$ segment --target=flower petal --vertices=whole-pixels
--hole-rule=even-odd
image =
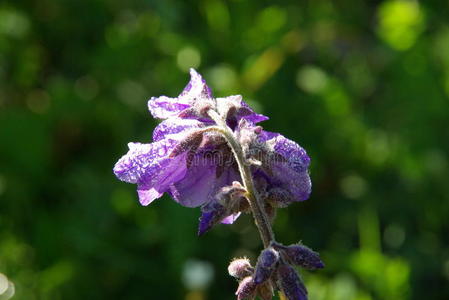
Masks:
[[[148,205],[156,199],[161,197],[163,193],[158,192],[155,188],[146,189],[143,187],[138,187],[137,191],[138,193],[140,203],[144,206],[146,206]]]
[[[197,207],[211,201],[214,197],[213,190],[214,192],[215,178],[215,167],[212,166],[198,165],[195,158],[184,179],[172,185],[170,188],[171,193],[174,199],[182,205],[189,207]]]
[[[278,154],[284,157],[285,161],[273,158],[271,162],[271,167],[275,180],[281,183],[283,188],[287,189],[294,197],[298,201],[307,200],[311,192],[311,181],[308,172],[308,167],[310,163],[310,159],[303,148],[296,143],[288,139],[281,135],[277,135],[273,139],[268,142],[273,145],[273,150]]]
[[[193,69],[190,70],[191,79],[181,94],[176,98],[171,98],[166,96],[152,97],[148,102],[148,107],[154,118],[166,119],[175,116],[184,110],[191,107],[196,102],[212,98],[212,94],[204,79]]]
[[[191,67],[190,72],[191,78],[189,82],[182,92],[178,98],[189,99],[191,104],[193,100],[200,98],[212,98],[212,94],[211,89],[207,86],[206,82],[198,72]]]
[[[190,107],[190,105],[184,101],[182,101],[186,99],[172,98],[165,96],[158,97],[152,97],[148,102],[148,107],[151,113],[154,118],[165,119],[176,115],[185,109]]]
[[[221,221],[222,224],[233,224],[238,218],[241,214],[240,212],[238,213],[237,213],[230,215],[226,217],[222,220]]]
[[[265,121],[269,119],[267,116],[254,112],[250,115],[243,117],[249,121],[253,122],[255,124],[259,122]],[[242,106],[251,110],[252,112],[252,110],[248,104],[244,101],[242,99],[241,104]]]
[[[228,122],[233,121],[234,125],[238,124],[241,119],[244,119],[251,122],[254,124],[270,119],[263,115],[255,113],[246,102],[243,101],[241,95],[231,95],[231,96],[219,98],[216,99],[217,107],[218,112],[225,117],[225,113],[228,112],[230,107],[239,108],[235,110],[235,115],[234,120],[227,120]],[[231,125],[231,128],[236,127]]]
[[[177,139],[165,139],[151,144],[131,143],[128,144],[129,149],[128,153],[121,158],[116,164],[114,168],[115,175],[121,180],[131,183],[137,183],[139,198],[142,204],[146,205],[162,195],[162,193],[168,190],[171,184],[184,178],[186,171],[185,163],[186,155],[180,155],[174,158],[169,158],[168,155],[177,143]]]
[[[170,118],[163,121],[154,129],[153,134],[153,141],[158,141],[164,139],[168,135],[173,134],[177,134],[193,128],[201,128],[205,126],[205,124],[197,120],[191,119]]]
[[[227,168],[217,179],[216,174],[216,162],[214,157],[209,157],[203,153],[199,153],[194,156],[190,167],[187,172],[185,177],[171,186],[170,190],[175,200],[184,206],[191,207],[197,207],[216,200],[215,197],[221,188],[230,185],[234,181],[239,180],[239,175],[231,168]]]

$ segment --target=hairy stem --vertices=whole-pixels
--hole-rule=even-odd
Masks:
[[[227,141],[233,153],[238,164],[239,171],[246,191],[246,195],[255,220],[256,225],[258,229],[265,248],[269,246],[272,241],[274,241],[274,234],[270,223],[264,208],[264,204],[255,188],[249,165],[246,161],[242,147],[235,138],[231,129],[227,125],[224,119],[214,110],[210,109],[207,114],[216,122],[220,130],[216,130],[221,132]]]

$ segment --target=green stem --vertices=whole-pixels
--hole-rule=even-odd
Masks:
[[[265,248],[269,246],[272,241],[274,241],[274,236],[269,219],[265,211],[263,202],[256,190],[254,184],[249,165],[246,161],[242,147],[236,139],[231,129],[227,125],[224,119],[215,111],[211,109],[208,111],[208,115],[215,121],[219,129],[217,131],[221,132],[227,141],[236,159],[241,177],[246,191],[246,195],[255,220],[256,225],[258,229]]]

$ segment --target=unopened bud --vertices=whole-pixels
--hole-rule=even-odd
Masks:
[[[229,264],[228,269],[228,273],[233,277],[241,279],[252,275],[254,271],[254,269],[251,265],[249,260],[246,258],[238,258],[240,259],[235,259]]]
[[[252,299],[255,297],[256,285],[253,280],[252,276],[247,276],[249,277],[246,277],[240,282],[236,293],[237,297],[238,300],[247,299]]]
[[[270,247],[263,250],[259,256],[258,259],[254,276],[254,281],[256,284],[260,284],[264,282],[269,279],[273,272],[279,260],[279,254],[276,250]]]
[[[301,267],[312,270],[315,269],[323,268],[324,264],[320,258],[319,254],[311,249],[303,245],[299,244],[295,244],[284,248],[283,251],[287,256],[292,263]]]
[[[282,290],[288,300],[307,300],[307,292],[305,287],[298,275],[296,271],[290,265],[284,264],[278,268],[279,280]]]

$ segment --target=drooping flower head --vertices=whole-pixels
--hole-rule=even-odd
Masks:
[[[166,193],[183,206],[192,207],[202,206],[199,234],[203,233],[219,222],[231,224],[240,214],[248,208],[244,189],[238,184],[241,180],[237,164],[232,151],[223,135],[215,129],[217,124],[210,116],[210,110],[219,115],[241,145],[257,186],[267,205],[274,207],[284,207],[293,202],[307,199],[311,190],[311,185],[308,170],[310,160],[303,148],[279,134],[264,131],[256,124],[269,118],[255,112],[237,95],[221,98],[214,98],[210,89],[204,80],[195,70],[190,69],[191,80],[177,98],[163,96],[151,98],[148,102],[148,107],[153,117],[164,120],[153,130],[153,143],[128,143],[129,151],[115,164],[114,173],[122,181],[137,184],[137,191],[141,205],[147,205]]]

